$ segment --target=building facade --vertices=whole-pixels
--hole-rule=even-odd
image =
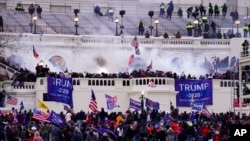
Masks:
[[[144,69],[152,59],[152,71],[160,70],[167,71],[173,71],[180,75],[183,71],[187,74],[198,75],[209,73],[223,73],[227,70],[238,68],[229,67],[232,62],[231,58],[240,58],[241,46],[244,39],[238,38],[225,40],[184,38],[182,39],[174,39],[152,38],[148,39],[142,38],[137,38],[140,44],[141,54],[135,57],[134,65],[128,65],[127,62],[131,54],[135,54],[133,49],[130,44],[133,38],[128,36],[123,38],[111,36],[80,36],[58,35],[44,35],[22,34],[21,37],[5,46],[1,55],[12,60],[15,65],[20,66],[24,66],[34,72],[37,64],[42,60],[52,71],[59,72],[63,72],[66,68],[71,72],[85,72],[98,73],[103,72],[110,73],[114,73],[136,69]],[[160,111],[169,111],[170,107],[170,101],[176,106],[176,96],[177,92],[174,87],[175,80],[171,78],[154,77],[154,78],[132,78],[128,79],[116,78],[74,78],[73,103],[74,112],[79,110],[89,111],[88,105],[91,98],[91,89],[95,93],[98,105],[98,109],[103,108],[107,110],[105,98],[105,94],[112,96],[117,96],[117,104],[120,106],[112,111],[125,111],[129,109],[129,98],[139,101],[142,93],[148,98],[160,103]],[[63,110],[64,104],[58,102],[46,101],[47,85],[47,78],[39,78],[34,82],[25,82],[23,86],[12,86],[12,81],[1,81],[2,89],[6,90],[7,94],[13,95],[19,99],[19,103],[13,107],[18,108],[22,100],[26,109],[32,109],[37,106],[38,99],[42,100],[53,110],[58,112]],[[212,94],[213,100],[212,104],[206,107],[212,112],[238,111],[240,109],[233,107],[233,100],[235,96],[235,80],[231,78],[227,80],[217,79],[212,79],[213,89]],[[148,80],[153,79],[157,86],[154,88],[148,88]],[[213,60],[219,58],[220,66],[227,65],[223,67],[215,67]],[[205,63],[209,63],[212,68],[208,70],[200,65]],[[177,107],[182,111],[191,111],[191,107]],[[0,68],[11,74],[7,67],[3,63]],[[35,51],[40,55],[36,59],[33,54],[34,53],[33,46],[35,47]],[[249,106],[242,108],[247,112]],[[5,105],[10,108],[14,105]],[[16,36],[16,34],[11,34],[11,36]],[[202,71],[192,71],[194,70],[204,70]],[[14,55],[17,59],[13,59]],[[7,35],[1,34],[5,37]]]

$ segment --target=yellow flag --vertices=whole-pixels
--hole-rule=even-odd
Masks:
[[[41,109],[49,110],[49,107],[44,103],[40,100],[38,98],[38,108],[43,108]]]

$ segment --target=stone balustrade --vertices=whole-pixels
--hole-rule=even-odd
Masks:
[[[140,87],[147,87],[150,80],[153,80],[157,86],[162,88],[167,86],[169,87],[173,87],[170,89],[174,90],[174,79],[165,77],[147,77],[145,78],[134,78],[130,79],[116,78],[73,78],[73,83],[74,87],[123,87],[125,88],[130,87],[135,87],[133,88]],[[21,85],[11,86],[13,91],[17,92],[21,90],[21,91],[28,90],[33,90],[33,92],[36,88],[36,85],[39,86],[47,85],[47,78],[39,78],[38,77],[37,82],[25,82]],[[212,81],[215,81],[218,86],[215,86],[220,88],[227,87],[235,87],[234,83],[237,81],[231,80],[215,79]],[[0,83],[2,86],[7,83],[4,82],[6,81],[1,81]],[[11,84],[8,80],[8,84],[11,85]],[[8,87],[10,86],[6,86],[4,87]]]
[[[81,35],[77,36],[71,35],[58,35],[50,34],[36,35],[28,33],[23,33],[21,36],[16,33],[9,33],[8,37],[8,41],[11,38],[17,42],[23,42],[21,43],[27,42],[48,44],[67,45],[67,46],[71,45],[92,44],[90,45],[97,44],[119,44],[121,45],[126,44],[130,44],[134,37],[132,36],[128,36],[121,38],[122,37],[112,36],[102,36],[94,35],[96,36],[90,35]],[[179,39],[173,38],[167,39],[154,37],[150,38],[138,37],[138,41],[142,44],[151,46],[154,45],[170,45],[167,47],[172,47],[170,46],[176,47],[180,46],[191,47],[202,47],[202,45],[212,47],[229,47],[230,45],[230,39],[226,39],[222,40],[218,39],[205,39],[187,38],[189,37]],[[0,39],[5,40],[6,33],[0,33]]]

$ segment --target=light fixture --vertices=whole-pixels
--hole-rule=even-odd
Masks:
[[[79,18],[77,17],[74,18],[75,26],[75,30],[76,28],[75,35],[78,35],[78,30],[77,30],[79,26],[78,24]]]
[[[114,21],[116,25],[115,37],[116,36],[118,36],[118,28],[119,18],[117,17],[116,16]]]

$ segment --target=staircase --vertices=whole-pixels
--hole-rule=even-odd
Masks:
[[[37,24],[37,28],[42,28],[41,31],[41,32],[45,32],[47,34],[56,34],[57,32],[50,26],[46,23],[47,22],[42,19],[38,19],[36,23]]]
[[[0,73],[2,74],[6,74],[7,73],[10,79],[15,73],[20,73],[20,72],[4,64],[0,62]]]

